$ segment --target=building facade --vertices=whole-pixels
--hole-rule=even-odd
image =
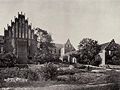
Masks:
[[[62,49],[61,50],[61,56],[65,55],[65,54],[70,52],[75,51],[75,49],[71,43],[69,39],[68,39],[66,43],[64,44]]]
[[[64,44],[55,44],[55,48],[53,48],[52,53],[53,54],[58,58],[64,62],[70,62],[75,61],[76,63],[76,58],[71,56],[73,55],[72,54],[76,52],[76,50],[71,43],[69,39],[68,39],[66,43]]]
[[[13,22],[11,19],[11,25],[7,25],[7,29],[4,29],[4,52],[6,53],[11,52],[16,55],[19,61],[17,62],[21,64],[25,63],[29,63],[28,62],[29,59],[33,59],[37,49],[37,37],[34,33],[34,29],[33,31],[30,24],[29,26],[28,19],[25,18],[25,15],[21,14],[23,13],[19,14],[18,12],[18,17],[15,17]]]
[[[107,64],[120,64],[119,60],[118,60],[120,56],[120,45],[116,43],[114,39],[112,40],[111,41],[107,43],[101,44],[101,50],[99,54],[102,60],[100,67],[101,66],[105,66]],[[115,63],[116,61],[117,63]],[[117,62],[117,61],[118,61],[119,62]]]

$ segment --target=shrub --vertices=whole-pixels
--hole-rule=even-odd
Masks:
[[[32,71],[33,70],[27,69],[22,69],[24,70],[20,70],[18,74],[20,75],[17,75],[21,78],[25,78],[32,81],[37,81],[39,78],[37,73]]]
[[[17,63],[17,59],[16,56],[12,53],[4,53],[6,54],[2,54],[0,57],[0,67],[15,67],[13,66]]]
[[[21,69],[17,68],[13,67],[15,68],[6,68],[1,70],[0,73],[2,79],[12,78],[16,77],[20,78],[24,78],[29,80],[34,81],[38,80],[38,76],[37,73],[32,71],[33,70],[27,69]]]
[[[76,70],[75,69],[73,70],[74,69],[70,70],[72,69],[69,69],[65,70],[59,70],[58,74],[61,75],[72,75],[76,73]]]
[[[68,81],[69,80],[69,76],[67,75],[62,75],[57,77],[57,81]]]
[[[51,80],[55,79],[58,74],[57,67],[56,68],[55,64],[51,63],[47,63],[42,67],[41,68],[40,73],[45,80],[51,79]]]
[[[69,77],[69,81],[75,82],[78,81],[79,78],[78,77],[74,75],[70,75]]]

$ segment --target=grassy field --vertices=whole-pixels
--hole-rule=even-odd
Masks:
[[[39,87],[44,89],[44,87],[56,86],[63,85],[62,87],[63,89],[64,85],[70,85],[67,87],[74,85],[72,86],[87,85],[97,85],[102,84],[113,83],[117,83],[116,79],[118,79],[116,75],[119,75],[114,71],[100,72],[94,73],[90,71],[87,71],[85,67],[83,70],[83,65],[81,70],[80,67],[76,68],[78,67],[71,69],[70,70],[68,65],[55,65],[58,67],[67,68],[64,70],[62,70],[62,76],[60,73],[57,75],[56,79],[52,80],[48,79],[47,81],[39,79],[34,81],[35,80],[30,80],[27,82],[7,82],[3,83],[3,86],[7,88],[7,87],[11,87],[15,88],[19,87],[22,88],[29,87],[34,88],[32,87],[36,88]],[[29,75],[29,74],[24,73],[27,75],[27,78],[34,79],[33,77],[35,76],[31,76],[32,75],[36,75],[39,73],[40,72],[37,72],[36,70],[42,69],[40,68],[44,65],[33,65],[28,68],[31,70],[28,70],[30,73],[30,76]],[[20,72],[18,71],[20,70],[16,71],[16,69],[8,69],[6,73],[6,71],[2,74],[7,75],[10,77],[10,75],[14,76],[13,73],[17,74],[18,75],[20,74],[15,72]],[[59,81],[57,77],[61,77],[60,78]],[[35,73],[36,74],[30,72],[34,72],[35,72]],[[22,73],[24,70],[23,68]],[[7,74],[8,72],[9,74],[9,75]],[[38,77],[41,78],[41,76]],[[26,68],[25,71],[26,73]],[[68,90],[70,89],[65,89]],[[102,70],[101,68],[100,70]],[[72,71],[72,75],[71,73]],[[22,76],[24,76],[23,74]],[[45,90],[47,90],[46,88]],[[56,88],[55,90],[57,90]],[[98,68],[97,69],[98,71]],[[21,73],[21,70],[20,71]],[[13,72],[10,72],[11,71]]]

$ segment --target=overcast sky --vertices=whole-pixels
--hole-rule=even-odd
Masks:
[[[32,23],[32,27],[38,27],[42,29],[44,29],[51,33],[53,38],[54,42],[61,43],[65,43],[68,38],[70,39],[72,44],[77,48],[77,46],[82,39],[88,37],[99,41],[99,43],[109,42],[110,40],[114,38],[116,42],[120,43],[120,0],[0,0],[0,34],[4,35],[3,34],[4,30],[3,32],[4,26],[6,29],[7,24],[9,24],[11,19],[13,20],[15,15],[16,17],[17,15],[17,13],[22,11],[22,12],[26,14],[26,15],[29,19],[29,23]]]

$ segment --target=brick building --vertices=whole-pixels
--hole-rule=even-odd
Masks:
[[[4,29],[4,52],[6,53],[11,52],[15,54],[18,58],[19,61],[17,62],[22,64],[24,63],[28,63],[29,58],[30,59],[33,59],[35,52],[36,54],[37,48],[37,37],[34,33],[34,29],[33,31],[30,24],[29,26],[28,19],[25,18],[25,15],[21,14],[23,13],[19,14],[18,12],[18,17],[15,17],[13,22],[11,19],[11,25],[7,25],[7,29]]]

